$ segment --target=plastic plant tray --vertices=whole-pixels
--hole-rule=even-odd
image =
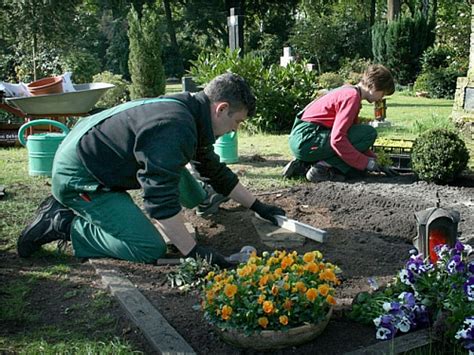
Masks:
[[[113,84],[103,83],[89,83],[87,84],[78,84],[73,86],[77,91],[57,94],[43,95],[25,97],[5,98],[7,104],[20,110],[26,114],[37,115],[71,115],[84,114],[90,111],[105,92],[114,86]]]
[[[399,171],[406,172],[411,172],[411,157],[412,147],[406,147],[396,146],[396,140],[390,140],[394,144],[388,145],[374,144],[373,149],[376,154],[378,150],[379,151],[384,151],[387,155],[392,161],[392,168]]]

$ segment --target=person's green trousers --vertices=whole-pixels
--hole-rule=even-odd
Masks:
[[[94,179],[81,162],[76,152],[76,147],[81,137],[92,127],[115,114],[132,107],[160,100],[173,100],[156,98],[132,101],[81,119],[66,137],[59,147],[54,159],[52,177],[52,193],[55,198],[64,205],[72,209],[76,214],[71,226],[71,240],[75,256],[85,258],[109,257],[137,262],[151,263],[165,254],[166,250],[165,242],[151,221],[134,202],[129,194],[124,191],[112,191],[101,188],[99,182]],[[206,194],[203,189],[184,167],[179,187],[181,204],[188,208],[193,208],[203,201]]]
[[[303,121],[297,117],[294,123],[289,139],[289,146],[295,158],[305,162],[315,162],[323,160],[344,174],[348,174],[354,169],[342,160],[335,152],[330,145],[331,133],[330,129],[309,122]],[[377,132],[373,126],[356,124],[351,127],[348,131],[348,138],[352,145],[360,152],[364,152],[370,149],[374,143],[377,137]]]

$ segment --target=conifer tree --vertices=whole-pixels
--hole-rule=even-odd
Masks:
[[[155,97],[165,93],[165,75],[161,57],[162,51],[162,31],[158,12],[155,6],[151,7],[144,4],[141,19],[132,5],[128,16],[129,28],[128,33],[130,45],[130,51],[128,64],[132,83],[130,87],[131,98]]]

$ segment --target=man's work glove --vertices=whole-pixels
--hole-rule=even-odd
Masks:
[[[368,171],[379,172],[383,173],[388,177],[392,177],[400,175],[394,170],[387,166],[382,166],[377,163],[375,159],[371,158],[369,158],[367,169]]]
[[[238,264],[238,262],[233,263],[226,260],[226,257],[220,253],[208,247],[200,245],[196,245],[185,257],[191,257],[196,259],[197,255],[201,258],[206,260],[209,264],[217,265],[222,268],[228,268],[234,266]]]
[[[265,204],[256,199],[255,201],[250,208],[251,210],[255,212],[262,218],[267,220],[271,222],[275,225],[278,225],[277,221],[274,216],[277,215],[286,215],[285,211],[279,207]]]

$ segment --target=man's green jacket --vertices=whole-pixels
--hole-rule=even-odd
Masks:
[[[92,128],[81,138],[77,147],[77,153],[88,171],[105,187],[118,190],[143,189],[144,205],[145,209],[150,216],[157,219],[164,219],[176,215],[180,210],[178,185],[181,171],[190,160],[196,161],[195,167],[202,177],[207,179],[211,186],[219,193],[228,195],[238,183],[238,177],[224,164],[219,162],[219,156],[214,153],[213,145],[215,138],[212,130],[209,100],[203,91],[194,95],[187,93],[165,96],[168,100],[153,102],[133,107],[113,115]]]

